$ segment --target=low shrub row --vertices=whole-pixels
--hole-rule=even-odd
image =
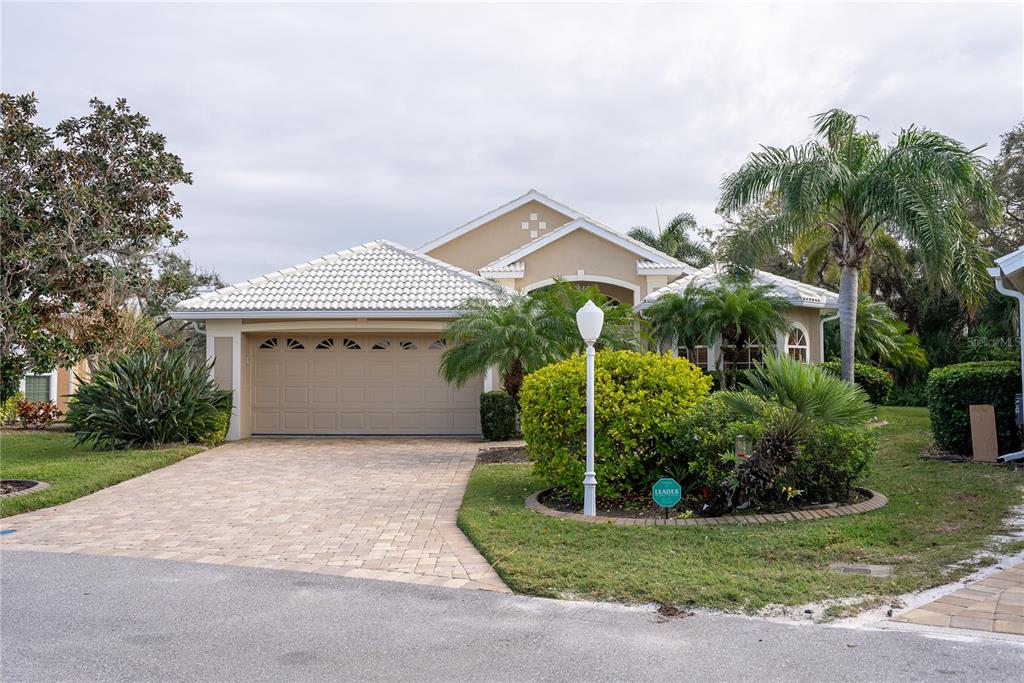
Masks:
[[[507,392],[498,390],[483,393],[480,398],[481,431],[484,438],[488,440],[505,440],[513,438],[517,433],[516,421],[517,411],[515,401]]]
[[[1013,452],[1020,447],[1020,438],[1015,419],[1015,397],[1021,390],[1021,369],[1018,361],[990,361],[958,364],[935,369],[929,373],[927,384],[927,397],[932,429],[936,444],[942,448],[961,454],[970,454],[972,450],[969,405],[993,405],[995,409],[999,453]]]

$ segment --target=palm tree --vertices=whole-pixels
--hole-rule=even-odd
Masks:
[[[648,310],[646,314],[657,337],[663,341],[712,346],[720,335],[723,348],[741,349],[755,343],[765,346],[774,346],[776,334],[785,329],[786,323],[781,312],[790,305],[785,299],[774,294],[771,286],[754,284],[747,275],[724,275],[712,285],[691,284],[680,294],[673,292],[662,295]],[[725,389],[727,385],[726,376],[730,375],[734,387],[737,373],[734,362],[730,374],[723,363],[724,353],[719,353],[720,386]]]
[[[557,337],[565,342],[561,351],[564,357],[585,350],[585,343],[579,334],[575,317],[577,311],[590,301],[602,309],[605,316],[601,335],[595,343],[597,349],[639,350],[638,320],[630,307],[617,302],[602,293],[597,285],[583,285],[557,278],[555,283],[530,293],[541,300],[547,313],[555,319],[553,323],[559,326]]]
[[[683,212],[671,219],[665,229],[656,234],[648,228],[643,226],[636,226],[627,233],[630,237],[677,259],[698,267],[703,267],[710,264],[712,260],[712,254],[709,248],[691,238],[689,232],[697,229],[697,222],[693,215],[687,212]]]
[[[857,116],[835,109],[814,117],[815,138],[801,145],[784,148],[766,147],[752,154],[742,168],[724,178],[718,210],[725,215],[773,197],[780,209],[773,219],[732,235],[731,255],[748,261],[817,232],[827,237],[832,257],[840,267],[839,300],[842,378],[852,382],[855,353],[856,313],[859,272],[872,253],[875,235],[884,231],[919,248],[933,277],[977,298],[987,284],[984,263],[967,210],[971,202],[985,215],[997,218],[1001,206],[985,174],[985,160],[950,137],[913,126],[902,130],[893,145],[883,148],[877,135],[857,130]]]
[[[874,362],[892,368],[898,368],[904,366],[923,368],[927,366],[927,359],[918,337],[910,332],[907,324],[898,318],[895,312],[883,302],[875,300],[865,293],[861,293],[858,297],[855,356],[857,360]],[[827,320],[825,327],[825,338],[826,356],[834,358],[839,346],[838,322]]]
[[[562,326],[550,315],[540,299],[522,293],[507,293],[496,304],[486,299],[470,299],[463,304],[464,314],[449,323],[444,331],[447,347],[441,358],[440,373],[447,382],[460,386],[492,367],[497,367],[505,391],[517,401],[524,375],[559,359],[566,342]]]
[[[448,347],[441,358],[440,373],[446,381],[460,386],[492,367],[498,368],[504,390],[517,401],[523,380],[526,374],[580,351],[585,347],[576,326],[575,313],[589,299],[605,311],[605,324],[597,344],[601,348],[639,348],[635,318],[629,308],[618,304],[605,296],[595,287],[582,287],[566,282],[557,282],[550,287],[532,294],[507,292],[496,303],[483,299],[471,299],[463,304],[464,313],[447,325],[444,334]]]

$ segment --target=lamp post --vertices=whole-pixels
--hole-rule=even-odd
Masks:
[[[586,470],[584,480],[584,515],[596,516],[596,475],[594,468],[594,361],[595,352],[594,344],[600,335],[604,319],[604,311],[590,300],[575,314],[579,331],[586,344],[586,367],[587,381],[586,396],[587,402],[586,425]]]

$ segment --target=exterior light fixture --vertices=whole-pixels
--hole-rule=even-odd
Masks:
[[[582,337],[586,344],[587,403],[586,424],[586,470],[584,480],[584,515],[596,516],[596,474],[594,470],[594,361],[595,353],[594,344],[601,334],[604,320],[604,311],[589,300],[576,314],[577,326]]]

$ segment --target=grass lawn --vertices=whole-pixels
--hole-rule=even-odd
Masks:
[[[198,447],[188,446],[147,450],[99,451],[73,447],[72,435],[65,433],[30,433],[8,432],[0,436],[0,478],[41,480],[51,484],[49,489],[31,494],[0,499],[0,518],[64,503],[96,491],[179,461],[202,450]]]
[[[889,495],[889,505],[871,513],[828,520],[744,526],[683,527],[629,527],[589,524],[549,518],[523,508],[524,497],[543,487],[531,474],[531,464],[482,465],[474,469],[458,519],[461,527],[514,591],[535,595],[698,606],[753,611],[771,603],[794,605],[831,598],[864,596],[863,608],[889,596],[944,583],[973,569],[973,565],[951,570],[948,565],[969,558],[988,543],[990,535],[1003,529],[1009,509],[1021,501],[1022,473],[984,465],[918,461],[917,455],[930,438],[926,408],[880,408],[879,416],[890,423],[881,429],[881,450],[863,484]],[[836,561],[893,565],[894,577],[884,579],[834,573],[827,566]]]

